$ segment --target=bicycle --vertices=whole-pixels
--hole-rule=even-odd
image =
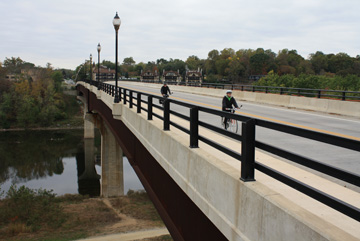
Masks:
[[[239,126],[238,121],[233,119],[228,119],[226,124],[228,125],[226,127],[224,124],[224,118],[226,117],[221,117],[221,123],[222,127],[226,130],[228,130],[234,133],[236,133],[238,132]],[[239,109],[243,106],[241,105],[240,104],[239,108],[226,108],[226,110],[230,110],[231,113],[235,113],[236,109]]]
[[[170,95],[167,94],[163,95],[163,98],[159,99],[159,104],[161,104],[164,108],[164,103],[167,98],[169,98],[169,96]],[[170,93],[173,94],[173,92]]]

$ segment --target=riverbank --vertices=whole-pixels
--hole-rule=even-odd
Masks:
[[[61,126],[59,127],[43,127],[25,128],[16,128],[4,129],[0,129],[0,132],[4,132],[19,131],[36,131],[59,130],[80,130],[85,128],[82,126]]]
[[[26,224],[17,215],[6,220],[2,219],[0,223],[0,240],[10,240],[14,241],[33,240],[73,240],[82,239],[90,237],[102,237],[105,235],[109,235],[131,233],[136,233],[139,231],[163,230],[165,227],[156,210],[145,192],[129,192],[128,195],[115,198],[91,198],[79,195],[64,195],[59,197],[55,197],[55,202],[61,210],[61,218],[53,220],[54,223],[41,223],[42,218],[48,218],[49,212],[46,216],[40,215],[35,228]],[[146,240],[172,240],[169,235],[162,235],[158,237],[151,238],[147,236]],[[8,205],[5,200],[0,200],[0,209],[4,210]],[[53,209],[50,213],[57,214]]]

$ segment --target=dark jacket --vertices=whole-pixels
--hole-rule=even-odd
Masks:
[[[167,93],[171,94],[170,90],[168,86],[164,87],[166,86],[162,86],[161,89],[161,94],[163,95],[167,95]]]
[[[224,112],[226,108],[232,108],[233,104],[237,109],[238,107],[238,105],[234,97],[231,96],[230,101],[227,96],[224,96],[223,98],[222,105],[222,109]]]

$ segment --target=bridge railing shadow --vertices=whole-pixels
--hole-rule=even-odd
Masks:
[[[241,172],[240,179],[245,182],[251,181],[255,181],[255,169],[305,194],[330,207],[360,222],[360,209],[326,193],[276,170],[259,162],[255,161],[255,149],[257,148],[311,169],[354,185],[360,188],[360,176],[356,174],[286,150],[269,144],[258,141],[255,137],[255,131],[256,127],[260,127],[320,142],[354,151],[360,153],[360,141],[320,132],[301,128],[236,114],[225,112],[172,99],[168,99],[147,93],[120,87],[118,87],[119,99],[125,104],[129,103],[129,108],[136,107],[138,114],[143,111],[147,112],[147,119],[151,120],[155,117],[163,121],[163,131],[170,130],[170,125],[189,135],[189,148],[198,148],[199,140],[236,159],[241,162]],[[199,113],[204,113],[231,119],[241,122],[241,134],[232,133],[222,128],[200,120]],[[231,149],[213,140],[199,134],[199,126],[241,142],[241,153]],[[107,83],[99,83],[98,88],[110,95],[115,96],[115,86]],[[191,123],[189,129],[171,120],[169,115],[173,115]],[[190,115],[187,116],[170,108],[170,103],[189,109]],[[162,110],[163,115],[154,112],[154,108]],[[164,105],[156,104],[154,100],[162,100]]]

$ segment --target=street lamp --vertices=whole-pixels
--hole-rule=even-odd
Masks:
[[[89,65],[90,69],[90,84],[92,84],[92,54],[90,54],[90,61]]]
[[[100,90],[100,56],[101,46],[99,42],[97,46],[98,56],[98,90]]]
[[[115,94],[114,103],[119,103],[118,83],[118,31],[120,27],[121,23],[121,21],[119,17],[117,11],[116,14],[113,20],[113,24],[116,34],[116,52],[115,59],[116,64],[115,69]]]

